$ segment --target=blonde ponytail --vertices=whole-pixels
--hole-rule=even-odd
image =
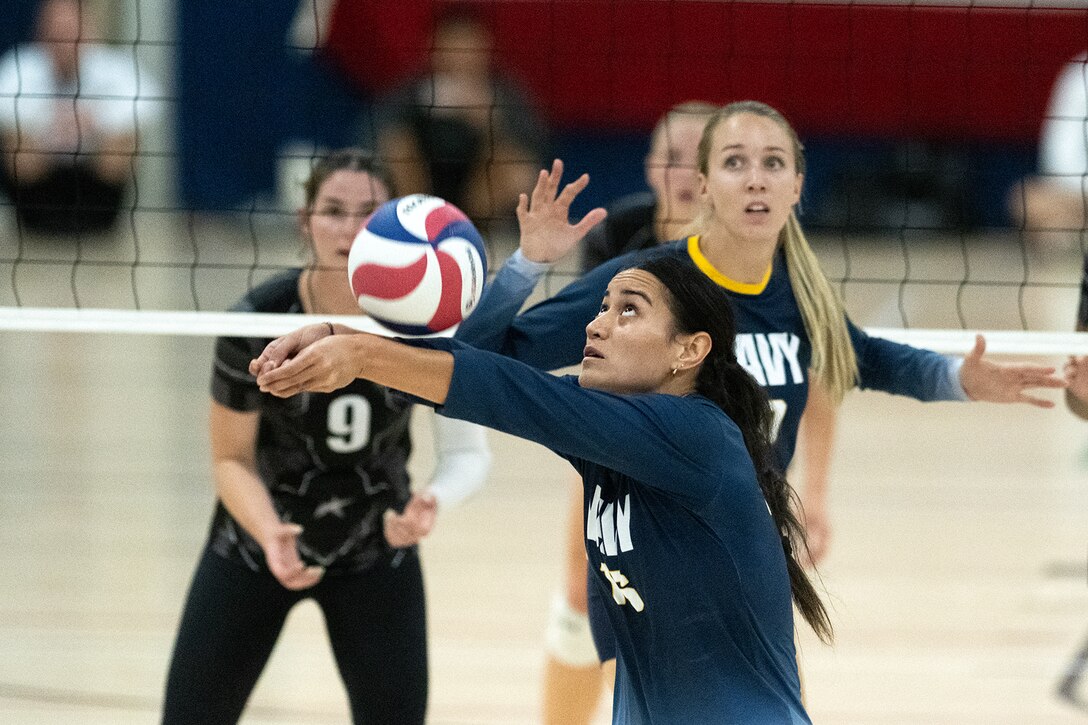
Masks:
[[[780,236],[780,243],[784,249],[790,282],[810,340],[812,354],[810,366],[837,405],[846,393],[857,384],[858,370],[856,355],[848,332],[843,304],[823,272],[816,256],[809,244],[795,215],[792,211]]]

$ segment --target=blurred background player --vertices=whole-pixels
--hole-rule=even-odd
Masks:
[[[207,544],[194,576],[180,624],[167,683],[163,723],[236,722],[273,649],[289,611],[302,599],[312,598],[322,610],[336,662],[348,694],[354,722],[423,723],[426,711],[428,684],[424,588],[416,544],[433,529],[437,513],[453,506],[482,485],[490,463],[482,429],[459,421],[435,420],[436,467],[428,489],[412,493],[406,466],[411,448],[409,425],[412,404],[383,387],[360,379],[336,394],[302,394],[283,400],[260,392],[247,367],[268,340],[221,337],[216,346],[210,422],[213,469],[218,500]],[[282,273],[253,289],[235,308],[239,311],[273,313],[359,314],[359,306],[346,280],[347,255],[355,235],[378,206],[391,198],[393,186],[387,173],[366,151],[350,149],[332,153],[317,163],[305,187],[306,206],[299,211],[299,224],[312,256],[307,268]]]
[[[15,47],[0,60],[0,145],[3,151],[2,187],[13,202],[17,218],[25,230],[51,234],[103,233],[114,226],[133,172],[133,157],[137,149],[139,124],[154,120],[148,103],[140,101],[160,94],[155,80],[137,70],[132,53],[103,45],[97,21],[80,0],[45,0],[39,11],[34,42]]]
[[[1044,242],[1049,239],[1062,246],[1080,242],[1080,234],[1088,225],[1086,205],[1088,198],[1088,168],[1088,53],[1081,53],[1066,63],[1054,84],[1042,129],[1039,147],[1039,174],[1014,186],[1010,196],[1010,209],[1015,220],[1037,241]]]
[[[1088,356],[1071,356],[1064,369],[1067,383],[1066,400],[1069,410],[1082,419],[1088,420]],[[1088,710],[1088,702],[1080,692],[1084,675],[1088,668],[1088,638],[1068,664],[1058,686],[1059,695],[1070,702]],[[1088,256],[1084,262],[1076,324],[1076,329],[1079,333],[1088,331]]]
[[[436,19],[427,73],[402,85],[381,103],[376,118],[377,148],[390,169],[398,189],[436,195],[460,207],[487,236],[492,220],[511,217],[519,192],[530,187],[545,152],[547,132],[536,110],[516,84],[493,66],[493,35],[483,19],[464,8],[449,8]]]
[[[649,151],[644,162],[645,180],[651,191],[631,194],[616,201],[608,208],[608,215],[604,222],[591,230],[581,244],[581,270],[583,274],[613,258],[629,252],[651,248],[663,242],[679,238],[683,229],[690,224],[699,208],[699,186],[697,160],[698,145],[705,123],[719,107],[704,101],[688,101],[674,106],[659,119],[651,134]]]

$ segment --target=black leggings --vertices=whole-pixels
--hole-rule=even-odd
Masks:
[[[197,569],[182,616],[166,686],[163,724],[236,723],[275,645],[289,610],[303,598],[313,598],[323,611],[336,662],[349,696],[354,723],[424,723],[428,682],[424,591],[419,560],[415,552],[397,553],[359,574],[328,575],[314,588],[301,592],[286,590],[269,572],[256,573],[206,549]]]

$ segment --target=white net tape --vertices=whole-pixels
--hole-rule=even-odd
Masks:
[[[363,316],[323,316],[295,314],[44,308],[0,308],[0,330],[19,331],[151,334],[205,336],[277,337],[306,324],[326,321],[343,324],[363,331],[386,336],[396,335],[370,318]],[[1088,354],[1088,333],[1041,331],[910,329],[897,328],[871,328],[866,331],[872,335],[948,354],[962,354],[972,350],[976,333],[986,336],[988,354],[1048,356]]]

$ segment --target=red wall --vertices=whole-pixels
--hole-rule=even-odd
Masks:
[[[498,63],[527,85],[552,123],[562,128],[646,129],[672,104],[695,97],[721,103],[752,97],[782,109],[803,135],[956,138],[983,140],[1035,141],[1052,83],[1063,62],[1088,47],[1088,9],[1001,8],[648,0],[495,0],[476,4],[495,29]],[[335,61],[366,90],[379,93],[425,65],[432,14],[439,4],[431,0],[341,0],[334,11],[328,50]]]

